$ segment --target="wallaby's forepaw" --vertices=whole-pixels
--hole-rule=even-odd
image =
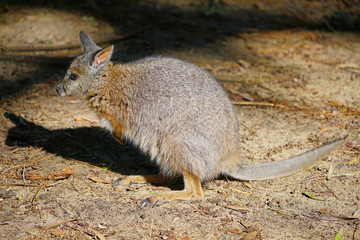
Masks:
[[[116,179],[113,184],[113,187],[119,184],[120,183],[124,184],[139,183],[145,183],[147,182],[158,183],[171,181],[172,180],[161,175],[128,175],[121,178]]]
[[[112,187],[114,187],[120,184],[120,183],[124,184],[128,184],[130,185],[137,182],[138,181],[133,180],[130,178],[125,177],[123,178],[118,178],[113,181]]]
[[[122,178],[118,178],[114,180],[112,186],[113,187],[114,187],[121,183],[122,182]]]
[[[159,200],[152,201],[151,198],[147,198],[143,200],[141,205],[140,208],[143,208],[148,205],[152,205],[153,208],[161,205],[163,203]]]
[[[159,193],[154,195],[151,197],[144,199],[141,204],[140,208],[143,208],[148,205],[153,207],[153,208],[161,205],[166,202],[171,201],[175,199],[184,199],[181,197],[184,191],[167,191],[165,192]],[[179,194],[180,192],[180,196]]]

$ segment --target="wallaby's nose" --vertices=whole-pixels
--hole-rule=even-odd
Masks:
[[[67,95],[66,94],[62,85],[63,84],[59,84],[56,88],[56,90],[59,96],[63,97]]]

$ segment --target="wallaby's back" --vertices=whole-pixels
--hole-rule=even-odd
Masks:
[[[127,102],[126,119],[119,121],[126,122],[124,135],[145,151],[158,162],[165,174],[178,173],[183,169],[188,169],[202,179],[212,178],[219,174],[227,161],[235,159],[239,143],[238,134],[238,125],[235,111],[224,89],[209,73],[193,64],[176,59],[161,57],[152,57],[124,65],[115,65],[104,70],[98,74],[102,75],[104,71],[112,71],[116,76],[119,71],[118,77],[109,79],[107,86],[112,86],[107,90],[112,95],[122,95],[124,99],[117,99],[116,103]],[[220,160],[225,161],[219,165]],[[113,114],[117,114],[116,110]]]

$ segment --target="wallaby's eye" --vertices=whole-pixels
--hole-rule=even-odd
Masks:
[[[76,80],[80,77],[76,74],[72,73],[71,75],[70,73],[70,77],[69,75],[70,80]]]

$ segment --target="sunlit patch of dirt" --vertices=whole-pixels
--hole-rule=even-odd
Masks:
[[[138,3],[105,1],[92,7],[87,6],[85,11],[74,2],[74,9],[32,8],[9,7],[9,11],[2,14],[0,29],[1,54],[0,59],[0,212],[0,238],[13,239],[274,239],[333,239],[339,231],[344,239],[359,239],[360,181],[359,169],[360,89],[360,36],[355,32],[331,32],[325,22],[335,29],[334,12],[350,13],[352,8],[325,1],[263,1],[244,3],[237,1],[224,1],[225,12],[207,16],[204,12],[207,1],[142,1]],[[55,91],[56,83],[62,78],[72,58],[81,53],[78,37],[79,30],[85,30],[104,45],[115,44],[115,60],[127,61],[148,55],[164,55],[176,57],[195,63],[212,73],[226,89],[235,105],[239,120],[243,162],[262,162],[275,161],[302,153],[325,142],[350,134],[346,144],[310,168],[289,177],[266,181],[243,182],[225,177],[203,183],[204,198],[188,201],[173,201],[154,208],[139,208],[143,199],[161,191],[182,189],[181,178],[165,184],[138,183],[111,185],[114,180],[129,174],[155,174],[158,170],[148,158],[131,145],[120,145],[104,130],[99,127],[99,118],[81,101],[72,97],[60,98]],[[322,9],[316,16],[309,9]]]

